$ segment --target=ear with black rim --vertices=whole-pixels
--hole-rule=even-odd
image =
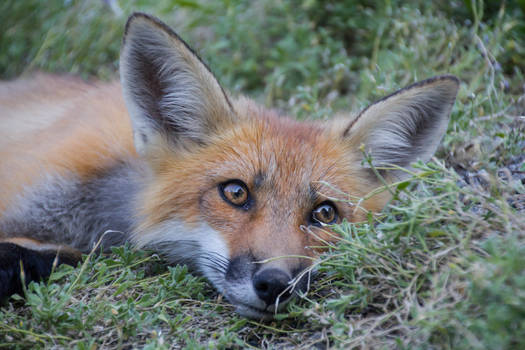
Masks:
[[[209,69],[182,39],[165,24],[153,17],[140,13],[134,13],[127,21],[120,61],[120,74],[124,97],[132,121],[135,145],[139,154],[147,154],[161,143],[185,147],[191,144],[203,144],[212,135],[222,128],[230,127],[234,121],[234,113],[227,96]]]
[[[418,160],[427,161],[434,153],[447,128],[449,118],[459,87],[459,80],[453,76],[447,75],[432,78],[413,84],[390,95],[374,103],[361,112],[347,127],[344,132],[344,137],[356,147],[364,144],[365,152],[371,155],[374,166],[381,167],[394,165],[409,168],[410,164]],[[401,177],[403,172],[391,172]]]

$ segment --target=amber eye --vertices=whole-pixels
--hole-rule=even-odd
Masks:
[[[330,202],[324,202],[318,206],[313,210],[311,215],[313,223],[326,224],[332,224],[336,223],[338,216],[337,211],[334,205]]]
[[[226,201],[235,206],[242,207],[247,206],[249,199],[249,193],[246,185],[242,181],[238,180],[234,180],[227,182],[220,185],[219,188],[222,198]]]

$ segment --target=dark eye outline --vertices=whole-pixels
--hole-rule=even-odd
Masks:
[[[327,225],[332,225],[337,223],[339,219],[339,214],[337,208],[337,206],[331,201],[325,201],[315,206],[315,207],[310,213],[309,218],[310,224],[316,226],[321,227]],[[314,211],[323,206],[328,205],[332,207],[334,211],[334,219],[329,223],[321,222],[318,220],[314,218]]]
[[[246,210],[250,209],[252,207],[253,201],[249,190],[247,185],[243,181],[236,179],[223,182],[218,185],[218,190],[221,197],[225,202],[234,207]],[[235,184],[240,186],[246,191],[247,197],[243,203],[239,204],[234,203],[230,201],[224,192],[224,190],[227,186],[232,184]]]

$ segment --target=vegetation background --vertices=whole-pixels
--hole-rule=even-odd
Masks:
[[[80,75],[87,79],[114,79],[117,75],[119,48],[124,24],[129,13],[138,10],[152,13],[173,26],[202,56],[225,86],[235,93],[242,93],[301,118],[327,118],[335,111],[357,112],[368,103],[411,82],[442,73],[457,74],[462,83],[449,128],[433,163],[419,165],[421,172],[395,188],[396,196],[383,215],[368,223],[338,225],[342,239],[318,262],[319,275],[307,295],[297,299],[278,319],[267,324],[241,318],[202,278],[191,275],[184,266],[165,267],[158,256],[121,247],[109,256],[90,255],[79,268],[60,267],[48,282],[28,286],[25,303],[17,296],[0,307],[0,348],[152,349],[191,348],[364,348],[525,349],[525,1],[468,0],[447,2],[380,0],[323,1],[161,0],[157,1],[5,0],[0,2],[0,78],[9,79],[39,70]]]

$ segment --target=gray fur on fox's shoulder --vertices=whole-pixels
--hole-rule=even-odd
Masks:
[[[106,251],[112,246],[120,245],[127,241],[133,225],[133,207],[139,187],[140,179],[143,175],[141,169],[134,167],[127,163],[120,163],[86,182],[82,182],[76,176],[46,176],[39,185],[33,186],[27,189],[8,210],[0,221],[0,232],[10,237],[28,237],[43,241],[70,245],[84,252],[89,252],[106,231],[115,231],[105,233],[102,244]]]

